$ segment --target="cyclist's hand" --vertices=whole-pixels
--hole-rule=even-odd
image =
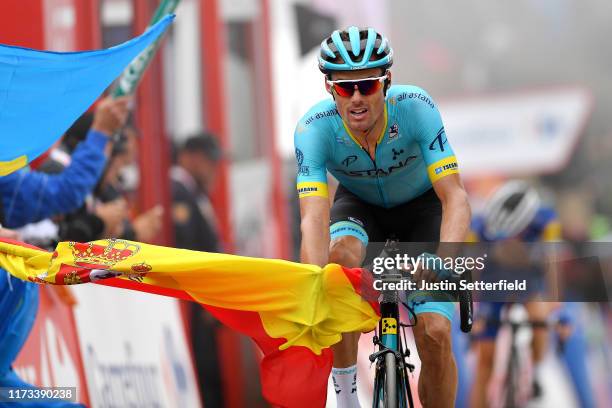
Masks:
[[[413,281],[417,282],[420,288],[420,282],[424,281],[428,283],[430,282],[434,282],[437,280],[436,277],[435,272],[424,268],[420,266],[416,268],[416,271],[413,276]]]
[[[424,260],[419,265],[414,275],[414,280],[417,281],[434,282],[453,278],[454,272],[444,267],[442,260],[437,255],[429,253],[424,253],[419,256]]]

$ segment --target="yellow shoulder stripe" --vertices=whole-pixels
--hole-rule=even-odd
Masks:
[[[546,242],[559,241],[561,240],[562,231],[560,222],[558,220],[554,220],[547,224],[542,233],[542,241]]]

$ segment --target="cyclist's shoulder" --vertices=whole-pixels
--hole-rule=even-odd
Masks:
[[[558,214],[556,210],[553,206],[549,205],[543,205],[538,208],[534,220],[539,221],[537,222],[547,223],[558,219]]]
[[[560,239],[561,233],[561,229],[557,212],[553,206],[544,205],[539,207],[533,219],[525,229],[523,239],[528,242],[547,241],[554,241]],[[490,241],[486,236],[485,232],[486,220],[484,214],[477,214],[472,217],[470,230],[467,241],[474,242]]]
[[[558,214],[554,207],[545,205],[539,208],[532,222],[532,228],[539,233],[538,239],[542,241],[556,241],[561,239],[561,223],[560,225]]]
[[[392,85],[389,89],[387,96],[390,105],[397,108],[399,110],[404,109],[413,110],[416,108],[423,106],[434,110],[436,106],[432,98],[427,91],[420,87],[415,85]]]
[[[339,117],[335,102],[331,99],[328,98],[320,101],[311,107],[298,121],[298,128],[306,129],[317,128],[321,127],[327,122],[331,120],[337,120]]]

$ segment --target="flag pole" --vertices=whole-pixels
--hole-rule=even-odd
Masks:
[[[110,94],[115,98],[128,95],[132,95],[137,87],[147,67],[154,57],[163,37],[163,33],[158,39],[146,48],[128,65],[119,78],[116,85]],[[162,0],[155,12],[150,22],[148,28],[159,21],[165,16],[174,12],[181,0]]]

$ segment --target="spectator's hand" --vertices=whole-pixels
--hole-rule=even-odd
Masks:
[[[121,198],[109,202],[98,204],[95,209],[95,214],[103,220],[105,226],[104,233],[104,237],[116,237],[122,235],[124,226],[124,220],[127,216],[127,204],[125,200]]]
[[[13,230],[1,227],[0,228],[0,238],[6,238],[15,240],[19,240],[20,238],[19,233]]]
[[[161,231],[162,223],[163,207],[158,205],[137,217],[133,222],[133,226],[136,236],[137,241],[144,242],[149,242]]]
[[[105,134],[110,137],[117,133],[124,126],[129,114],[129,109],[128,105],[131,97],[126,96],[115,99],[109,96],[101,100],[98,104],[95,111],[92,129]]]

